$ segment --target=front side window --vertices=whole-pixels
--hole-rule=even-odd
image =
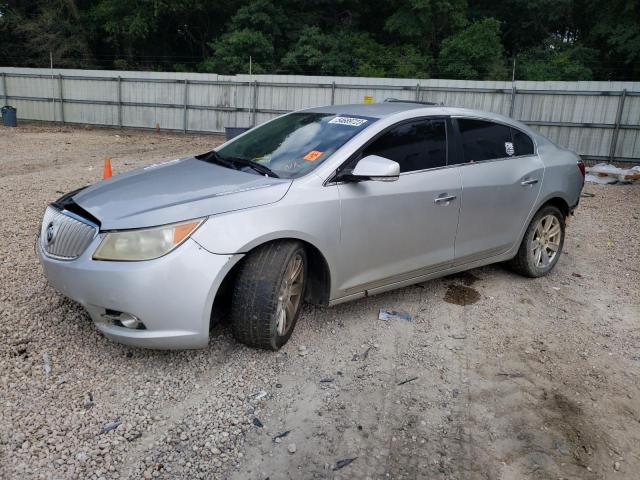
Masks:
[[[471,119],[457,119],[462,141],[464,160],[466,162],[475,162],[513,156],[515,153],[510,128],[507,126],[487,121]]]
[[[301,112],[283,116],[252,130],[242,137],[216,151],[219,156],[227,160],[239,159],[260,164],[268,168],[282,178],[294,178],[302,176],[318,166],[350,139],[376,121],[376,118],[326,113]]]
[[[445,166],[447,162],[446,127],[444,119],[429,119],[409,122],[393,128],[377,139],[364,149],[362,156],[377,155],[395,161],[400,164],[400,172],[407,172]]]

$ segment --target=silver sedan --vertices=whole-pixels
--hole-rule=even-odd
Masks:
[[[406,102],[387,102],[378,104],[330,106],[294,112],[269,121],[207,153],[151,165],[69,193],[47,207],[36,247],[46,276],[53,287],[84,306],[103,335],[120,342],[149,348],[198,348],[208,344],[210,326],[224,316],[229,316],[236,339],[255,347],[277,350],[290,338],[303,302],[332,305],[492,263],[507,261],[517,272],[530,277],[543,276],[553,269],[562,253],[566,219],[577,207],[584,179],[584,166],[577,154],[559,147],[521,123],[492,113]]]

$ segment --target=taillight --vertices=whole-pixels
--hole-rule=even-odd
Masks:
[[[581,160],[580,159],[577,163],[577,165],[583,177],[584,178],[586,174],[585,165],[583,161]]]

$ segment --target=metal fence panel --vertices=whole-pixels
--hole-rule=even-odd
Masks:
[[[640,82],[579,82],[483,81],[305,76],[289,75],[245,75],[227,76],[195,73],[40,69],[0,67],[0,98],[18,108],[19,118],[27,119],[113,126],[152,128],[200,132],[223,132],[225,127],[247,127],[264,122],[288,111],[329,104],[363,103],[365,96],[376,102],[391,98],[412,101],[425,101],[494,112],[511,116],[530,125],[555,142],[592,159],[615,159],[621,161],[640,161]]]

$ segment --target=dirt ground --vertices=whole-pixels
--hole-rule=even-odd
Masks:
[[[44,207],[62,193],[101,178],[103,158],[111,156],[115,173],[150,163],[205,151],[218,142],[218,137],[34,125],[0,129],[0,267],[0,478],[178,478],[285,479],[358,478],[384,479],[638,479],[640,470],[640,185],[585,187],[586,196],[568,227],[563,256],[550,276],[525,280],[498,264],[330,308],[305,308],[290,342],[279,352],[254,351],[235,342],[227,325],[215,326],[208,349],[182,352],[145,351],[116,344],[100,336],[81,307],[57,294],[44,279],[33,248]],[[413,320],[378,320],[380,308],[408,311]]]

